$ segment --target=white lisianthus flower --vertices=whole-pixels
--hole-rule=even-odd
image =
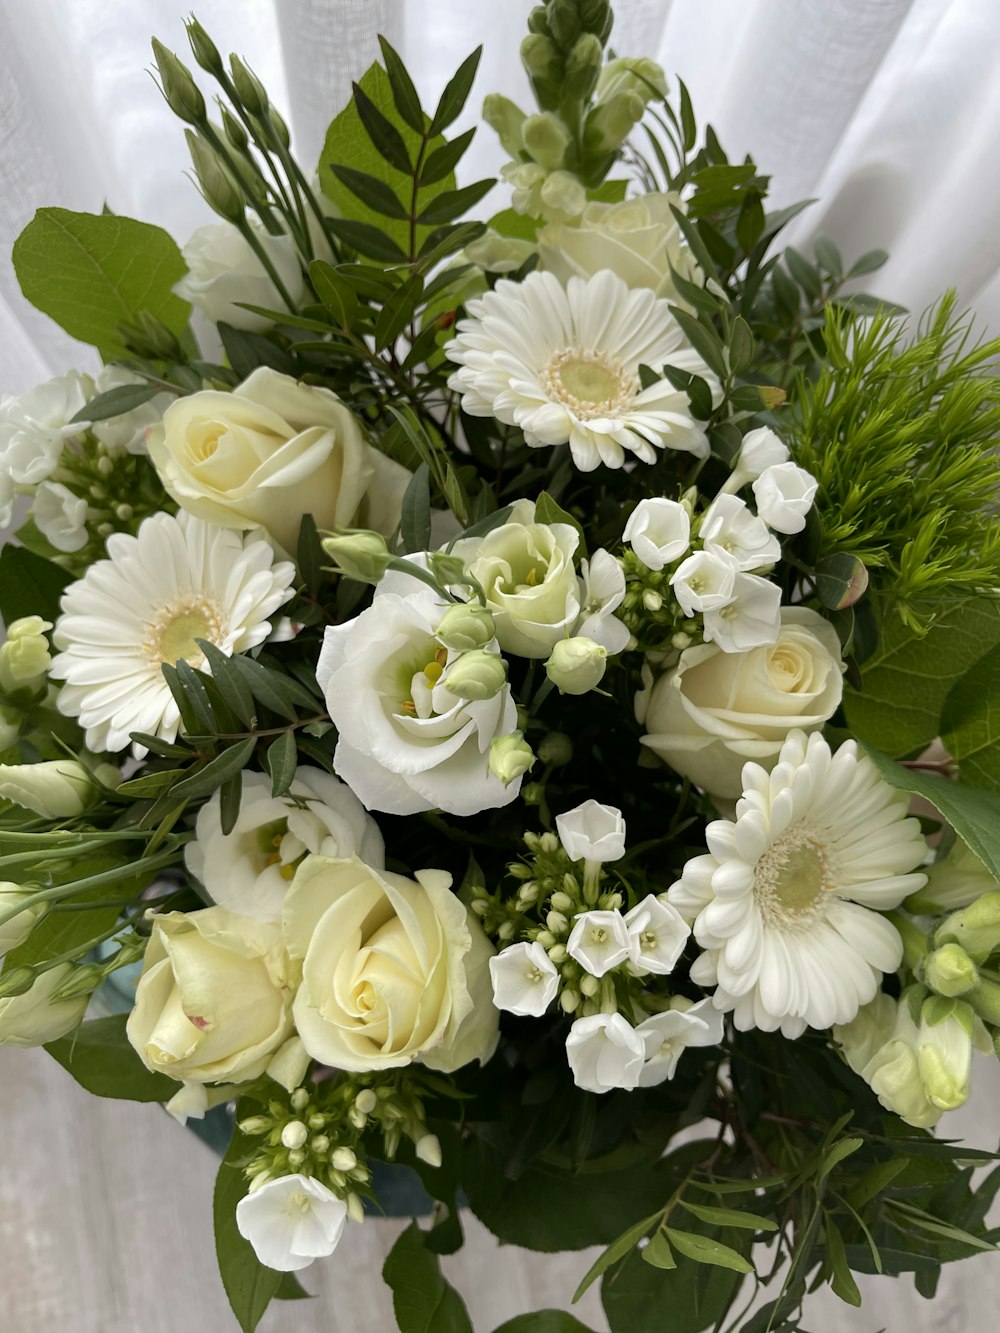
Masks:
[[[146,453],[146,431],[160,422],[166,409],[177,399],[174,393],[157,393],[146,402],[128,412],[93,423],[90,430],[110,451],[125,451],[131,454],[141,455]],[[102,368],[94,380],[94,395],[106,393],[113,389],[147,383],[143,378],[119,366],[111,365]]]
[[[679,565],[669,580],[677,601],[685,615],[689,616],[727,606],[733,597],[733,588],[738,569],[736,563],[724,553],[701,550],[689,556]]]
[[[664,899],[650,894],[624,915],[624,921],[629,937],[632,970],[638,975],[653,974],[666,975],[672,972],[683,951],[691,932],[680,913]]]
[[[578,914],[566,944],[567,953],[590,975],[600,977],[630,957],[633,949],[632,937],[620,912],[612,910],[594,910]]]
[[[47,905],[43,902],[35,902],[26,906],[14,916],[0,923],[0,960],[27,937],[36,921],[44,914]],[[33,897],[32,892],[15,883],[0,881],[0,916]]]
[[[283,928],[290,955],[302,964],[302,983],[294,1002],[295,1025],[309,1054],[326,1065],[358,1071],[401,1067],[416,1060],[447,1073],[475,1059],[486,1062],[498,1042],[498,1015],[491,997],[489,961],[494,952],[478,922],[451,891],[451,875],[437,870],[419,870],[415,879],[373,869],[359,861],[310,856],[299,867],[283,906]]]
[[[735,492],[756,479],[768,468],[788,462],[789,458],[788,448],[776,433],[768,427],[762,427],[749,432],[745,435],[731,474],[723,488],[723,493]]]
[[[622,603],[627,589],[622,564],[606,550],[601,549],[594,552],[589,561],[585,559],[581,564],[580,594],[581,604],[580,618],[574,629],[574,635],[594,640],[612,654],[623,651],[631,638],[630,631],[613,613]]]
[[[715,820],[705,830],[710,855],[693,858],[668,893],[668,899],[693,925],[694,938],[704,951],[690,973],[696,984],[716,987],[713,999],[719,1009],[732,1012],[737,1029],[781,1030],[786,1037],[849,1022],[876,994],[883,973],[896,971],[903,955],[899,933],[880,911],[894,907],[926,880],[914,871],[927,855],[917,819],[907,817],[908,797],[883,781],[873,763],[849,740],[834,755],[821,734],[790,733],[770,774],[752,762],[743,767],[744,796],[737,802],[735,821]]]
[[[378,870],[384,866],[384,844],[377,826],[350,788],[333,776],[312,766],[300,766],[286,794],[272,798],[270,777],[246,770],[241,774],[242,795],[237,823],[228,835],[221,833],[221,798],[217,791],[198,813],[195,840],[184,849],[187,868],[197,878],[216,904],[260,921],[280,922],[285,895],[298,864],[309,854],[346,858],[355,855]]]
[[[401,500],[410,474],[364,442],[358,421],[336,395],[323,388],[303,384],[268,367],[259,367],[233,391],[204,390],[175,400],[147,436],[149,454],[166,489],[188,513],[222,527],[244,529],[260,526],[287,552],[295,552],[303,515],[311,513],[318,528],[359,527],[390,533],[398,523]]]
[[[433,591],[425,589],[402,596],[378,589],[372,606],[345,624],[327,627],[316,674],[339,737],[334,756],[334,769],[369,809],[404,815],[437,808],[465,816],[511,803],[520,789],[519,778],[506,785],[489,770],[491,741],[517,729],[516,707],[508,685],[489,698],[468,701],[451,693],[441,679],[459,655],[436,640],[435,631],[447,608]]]
[[[688,310],[690,305],[677,293],[672,268],[683,278],[700,284],[700,271],[686,243],[671,206],[685,211],[679,194],[652,192],[616,203],[589,202],[575,224],[550,223],[541,229],[537,238],[541,269],[555,275],[565,286],[573,276],[585,279],[605,269],[619,276],[630,289],[651,289],[655,295]]]
[[[247,651],[268,639],[273,612],[294,594],[295,566],[275,560],[273,548],[263,538],[222,529],[182,513],[177,517],[159,512],[143,522],[136,536],[114,533],[107,540],[108,559],[96,562],[64,594],[52,641],[59,650],[49,674],[65,682],[56,703],[63,714],[79,719],[91,751],[119,751],[127,746],[132,732],[146,732],[173,741],[179,727],[179,714],[160,667],[182,659],[201,669],[208,669],[196,639],[212,642],[227,655]],[[141,758],[146,749],[136,744],[133,751]]]
[[[691,417],[687,396],[663,379],[643,390],[637,367],[670,364],[711,379],[711,373],[686,342],[665,301],[644,290],[630,291],[614,273],[604,270],[587,279],[571,278],[565,289],[552,274],[533,272],[521,284],[501,279],[494,290],[468,303],[468,317],[458,323],[456,336],[443,350],[458,366],[448,384],[462,395],[463,409],[472,416],[491,416],[522,429],[528,446],[539,447],[569,443],[574,463],[583,472],[600,466],[621,467],[630,453],[647,463],[655,462],[658,449],[673,448],[706,458],[709,447],[704,429]]]
[[[624,856],[626,831],[625,821],[620,810],[592,799],[556,817],[556,828],[562,846],[571,860],[601,863],[617,860]]]
[[[645,1061],[645,1044],[643,1038],[622,1015],[601,1013],[575,1020],[566,1039],[567,1059],[576,1085],[585,1090],[600,1094],[616,1089],[633,1089],[639,1085]]]
[[[240,1235],[251,1244],[258,1260],[269,1268],[282,1272],[299,1271],[309,1266],[315,1259],[330,1256],[339,1244],[348,1216],[346,1204],[313,1176],[289,1175],[267,1181],[240,1200],[236,1208],[236,1222]]]
[[[90,1000],[89,994],[73,996],[67,999],[52,1000],[53,994],[73,975],[73,964],[67,962],[56,965],[39,974],[26,992],[14,996],[0,997],[0,1044],[26,1047],[43,1045],[56,1040],[74,1029],[83,1018]]]
[[[87,543],[86,523],[88,511],[87,501],[75,495],[63,484],[44,481],[38,485],[32,504],[31,514],[39,530],[56,550],[67,553],[78,551]]]
[[[49,477],[56,467],[66,441],[83,433],[87,428],[85,423],[70,424],[73,417],[84,408],[90,395],[90,380],[76,372],[71,372],[38,385],[21,396],[0,398],[0,470],[15,484],[33,486]],[[8,516],[1,519],[5,526],[10,520]]]
[[[773,530],[790,535],[802,531],[806,522],[806,516],[811,508],[819,485],[812,475],[792,462],[785,462],[767,467],[753,483],[752,487],[759,515]]]
[[[647,728],[641,742],[677,771],[714,796],[733,800],[742,793],[741,772],[747,759],[768,767],[774,762],[790,729],[808,731],[819,728],[839,707],[843,688],[843,666],[837,634],[830,623],[811,609],[783,607],[780,613],[780,630],[775,644],[742,653],[725,653],[718,645],[700,644],[684,650],[676,666],[653,683],[651,675],[636,699],[636,717]]]
[[[721,494],[712,501],[702,517],[698,533],[707,551],[730,558],[741,571],[752,571],[773,565],[780,559],[781,545],[762,520],[750,511],[745,501],[735,495]]]
[[[646,1019],[637,1025],[636,1030],[643,1040],[645,1049],[645,1061],[638,1086],[643,1087],[655,1086],[674,1077],[681,1056],[687,1048],[717,1045],[722,1041],[724,1020],[721,1012],[714,1007],[710,998],[694,1003],[682,997],[673,997],[669,1009]]]
[[[251,920],[217,906],[188,913],[178,911],[152,916],[152,930],[136,992],[135,1004],[126,1024],[127,1036],[146,1068],[188,1083],[238,1083],[273,1073],[290,1048],[300,1050],[292,1020],[292,998],[298,978],[296,969],[287,956],[278,926]],[[301,1057],[292,1088],[304,1075],[307,1061]]]
[[[775,643],[781,630],[781,589],[764,577],[738,572],[734,576],[730,599],[724,606],[705,609],[703,623],[705,641],[716,643],[723,651],[732,654],[745,652]]]
[[[518,942],[490,958],[489,966],[496,1008],[522,1016],[541,1017],[556,996],[559,986],[559,971],[551,961],[542,945],[537,942]]]
[[[214,324],[224,322],[239,330],[258,331],[271,327],[272,320],[241,307],[243,303],[283,312],[286,304],[257,254],[236,226],[229,222],[221,221],[197,228],[181,251],[189,272],[174,286],[175,293],[200,309]],[[287,235],[270,235],[255,217],[249,217],[248,222],[294,302],[299,303],[305,295],[305,283],[294,241]]]
[[[504,652],[531,658],[547,658],[554,644],[572,631],[581,614],[581,588],[574,561],[580,535],[571,524],[535,522],[535,502],[519,498],[506,521],[481,538],[466,538],[455,543],[451,553],[464,561],[468,572],[483,588],[495,625],[497,641]]]
[[[684,555],[690,544],[690,515],[686,507],[680,502],[661,497],[642,499],[631,514],[624,529],[623,539],[647,568],[657,571]]]

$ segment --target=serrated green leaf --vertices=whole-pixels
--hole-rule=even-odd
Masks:
[[[70,420],[70,425],[79,422],[84,424],[107,420],[132,411],[146,403],[161,390],[155,386],[143,383],[121,385],[106,391],[89,400]]]
[[[396,108],[406,123],[417,132],[422,134],[425,127],[425,118],[418,95],[403,61],[384,36],[379,35],[378,39],[382,53]]]
[[[229,746],[199,770],[176,785],[172,790],[172,795],[178,799],[189,800],[209,795],[221,786],[228,779],[240,773],[253,753],[256,745],[256,737],[248,737]]]
[[[294,779],[298,761],[298,752],[294,732],[286,731],[277,737],[269,747],[266,755],[268,771],[272,780],[272,797],[280,797],[286,793]]]
[[[442,1277],[437,1257],[426,1249],[422,1233],[414,1221],[400,1236],[387,1257],[383,1269],[383,1277],[393,1294],[393,1306],[400,1333],[473,1333],[472,1325],[460,1296]]]
[[[121,1014],[84,1022],[74,1033],[47,1044],[44,1049],[88,1092],[98,1097],[146,1102],[166,1102],[178,1091],[178,1083],[165,1075],[152,1072],[145,1067],[125,1034],[127,1015]]]
[[[439,133],[448,127],[458,116],[464,108],[475,78],[482,52],[481,45],[464,60],[443,90],[430,125],[430,134]]]
[[[23,296],[75,338],[97,347],[105,361],[127,354],[118,329],[122,323],[135,320],[141,312],[148,312],[178,336],[186,329],[191,306],[173,293],[173,287],[185,274],[186,266],[176,243],[163,229],[127,217],[81,213],[59,208],[41,208],[17,238],[11,256]]]
[[[214,1191],[213,1212],[216,1254],[221,1277],[230,1305],[243,1333],[253,1333],[282,1281],[284,1275],[261,1264],[249,1242],[240,1235],[235,1216],[237,1205],[247,1192],[247,1184],[241,1165],[257,1145],[235,1129],[233,1138],[219,1168]],[[256,1108],[241,1101],[237,1109],[237,1120]]]
[[[39,615],[53,623],[58,617],[62,592],[73,581],[71,575],[53,562],[22,547],[6,544],[0,551],[0,614],[8,627],[16,619],[32,615]]]
[[[721,1242],[694,1232],[682,1231],[669,1226],[665,1232],[672,1246],[680,1253],[698,1263],[721,1267],[737,1272],[747,1274],[754,1272],[753,1265],[737,1251]]]
[[[773,1231],[777,1229],[777,1223],[772,1219],[763,1217],[749,1212],[712,1206],[701,1205],[692,1203],[686,1199],[681,1199],[681,1206],[701,1220],[718,1227],[732,1227],[756,1231]]]

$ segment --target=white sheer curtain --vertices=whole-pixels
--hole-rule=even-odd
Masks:
[[[918,310],[949,284],[987,322],[1000,329],[1000,4],[991,0],[629,0],[622,2],[612,43],[619,53],[652,55],[689,83],[700,122],[711,121],[733,156],[749,152],[772,179],[774,204],[814,195],[820,200],[796,224],[792,239],[804,247],[819,231],[831,235],[848,257],[878,245],[892,252],[891,265],[869,282],[873,288]],[[0,0],[0,392],[19,392],[46,375],[93,360],[21,299],[9,260],[10,245],[37,207],[48,204],[98,211],[102,205],[163,225],[182,241],[205,216],[205,207],[183,174],[188,165],[182,135],[149,76],[151,33],[184,55],[184,0]],[[239,50],[263,78],[278,105],[288,109],[299,158],[314,165],[329,121],[349,95],[350,82],[377,56],[376,34],[383,31],[405,56],[426,102],[430,104],[461,59],[480,41],[486,46],[478,84],[459,128],[473,124],[482,95],[495,88],[527,104],[527,87],[516,53],[531,0],[199,0],[197,14],[224,50]],[[466,177],[498,168],[501,155],[487,128],[464,164]]]

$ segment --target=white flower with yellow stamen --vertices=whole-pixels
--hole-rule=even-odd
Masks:
[[[587,279],[572,277],[565,288],[551,273],[532,272],[521,284],[504,279],[490,292],[466,305],[469,317],[459,323],[456,336],[444,350],[459,366],[448,383],[461,394],[464,411],[473,416],[491,416],[522,429],[528,446],[542,447],[569,443],[575,465],[586,472],[601,464],[620,469],[629,453],[652,464],[659,449],[674,448],[707,458],[709,448],[705,431],[692,417],[687,396],[663,378],[643,389],[638,370],[643,364],[657,371],[666,364],[712,379],[703,362],[688,345],[666,302],[645,289],[629,290],[618,275],[604,269]]]
[[[65,682],[58,696],[58,708],[86,728],[86,743],[92,751],[120,751],[128,745],[131,733],[142,732],[172,741],[178,731],[179,715],[160,668],[184,659],[198,669],[208,669],[196,639],[208,641],[228,655],[245,652],[265,641],[271,631],[270,615],[293,595],[294,564],[275,561],[273,549],[265,539],[216,527],[182,513],[176,517],[160,512],[144,521],[136,536],[115,533],[107,541],[108,558],[97,562],[65,592],[52,640],[59,650],[49,675]],[[137,757],[146,749],[134,746]]]
[[[873,763],[849,740],[834,754],[822,736],[793,730],[781,748],[777,764],[770,773],[750,762],[743,769],[743,795],[736,805],[736,821],[714,821],[705,830],[710,855],[693,858],[668,893],[668,900],[692,923],[695,940],[705,951],[693,965],[691,976],[700,985],[715,986],[714,1003],[720,1010],[732,1012],[737,1029],[781,1030],[787,1037],[848,1022],[876,995],[882,973],[897,970],[903,949],[896,929],[880,912],[894,907],[926,881],[922,873],[913,873],[927,855],[917,819],[907,817],[908,797],[883,781]]]

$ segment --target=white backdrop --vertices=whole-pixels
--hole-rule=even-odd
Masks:
[[[1000,14],[998,0],[621,0],[612,44],[619,53],[653,55],[690,85],[700,122],[711,120],[732,156],[749,151],[773,179],[773,203],[819,196],[791,236],[799,245],[820,231],[830,234],[849,257],[878,245],[891,250],[892,262],[869,285],[917,310],[949,284],[995,328],[1000,328]],[[50,204],[97,212],[106,198],[113,210],[165,225],[182,243],[207,210],[183,174],[188,165],[181,127],[168,112],[149,74],[151,33],[185,56],[184,0],[0,0],[0,392],[19,392],[45,376],[90,359],[21,299],[9,264],[10,245],[37,207]],[[377,54],[375,34],[383,31],[405,56],[426,103],[431,102],[461,59],[481,40],[486,51],[475,91],[459,128],[472,124],[484,93],[498,89],[527,104],[527,86],[516,55],[531,0],[199,0],[196,13],[223,49],[242,52],[289,114],[298,153],[308,167],[315,163],[326,126],[349,95],[349,84]],[[464,164],[464,178],[498,168],[501,153],[486,128]]]

